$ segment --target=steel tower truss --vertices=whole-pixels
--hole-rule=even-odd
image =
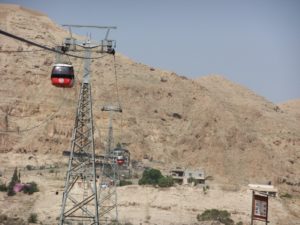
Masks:
[[[97,189],[94,142],[91,91],[91,87],[89,82],[83,82],[81,87],[77,110],[71,145],[71,149],[65,186],[63,196],[62,209],[60,219],[60,224],[62,225],[73,221],[77,221],[83,224],[99,224]],[[89,71],[89,63],[85,63],[85,76]]]
[[[102,204],[98,200],[99,192],[98,194],[99,185],[97,185],[97,180],[95,158],[95,156],[93,122],[92,101],[91,93],[90,76],[91,50],[99,46],[103,49],[103,46],[99,45],[97,46],[89,41],[80,44],[73,40],[76,45],[85,49],[85,55],[83,81],[81,86],[72,138],[71,143],[71,148],[65,184],[62,202],[62,205],[59,224],[62,225],[67,224],[100,225],[99,212],[99,204]],[[66,25],[70,27],[78,27],[78,25]],[[93,27],[97,29],[102,27]],[[115,29],[115,27],[110,27],[111,29]]]
[[[109,116],[109,125],[107,141],[106,151],[103,163],[101,168],[100,175],[100,180],[101,182],[99,192],[99,216],[100,222],[106,224],[110,224],[118,220],[117,198],[117,194],[116,187],[119,180],[118,175],[118,166],[116,162],[116,159],[113,154],[114,142],[113,134],[112,117],[114,112],[122,112],[121,106],[114,106],[110,105],[102,107],[102,111],[108,111],[110,115]]]

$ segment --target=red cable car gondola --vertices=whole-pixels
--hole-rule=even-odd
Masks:
[[[125,161],[123,156],[117,156],[117,160],[116,160],[118,165],[123,165]]]
[[[72,65],[68,64],[54,64],[51,75],[51,79],[52,85],[56,86],[57,87],[65,87],[69,88],[73,87],[74,83],[74,70]]]

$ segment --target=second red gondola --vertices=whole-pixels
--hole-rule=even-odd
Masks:
[[[117,156],[117,159],[116,160],[118,165],[123,165],[125,161],[124,158],[124,156]]]

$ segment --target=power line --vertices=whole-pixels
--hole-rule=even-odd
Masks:
[[[92,57],[88,58],[83,56],[73,55],[74,54],[65,53],[55,49],[56,48],[51,48],[32,41],[26,39],[7,32],[0,29],[0,34],[7,36],[25,43],[41,48],[55,53],[64,54],[71,57],[85,59],[97,59],[105,57],[107,55],[103,55],[98,57]]]

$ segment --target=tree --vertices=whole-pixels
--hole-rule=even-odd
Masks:
[[[146,169],[143,173],[143,175],[141,179],[139,181],[139,185],[151,184],[154,185],[158,184],[159,179],[163,177],[163,175],[162,175],[160,170],[154,169]]]
[[[16,183],[17,184],[19,182],[20,182],[18,175],[18,173],[17,166],[14,171],[13,175],[9,184],[7,188],[7,194],[8,196],[12,196],[16,194],[14,191],[14,187]]]
[[[169,176],[165,176],[167,177],[163,177],[158,180],[158,183],[159,187],[169,187],[173,186],[174,182],[173,183],[173,178]]]
[[[153,185],[158,185],[161,187],[168,187],[173,186],[174,182],[173,183],[173,178],[169,176],[165,177],[162,174],[160,170],[156,169],[146,169],[143,173],[143,175],[141,179],[138,181],[139,185],[144,185],[148,184]]]

